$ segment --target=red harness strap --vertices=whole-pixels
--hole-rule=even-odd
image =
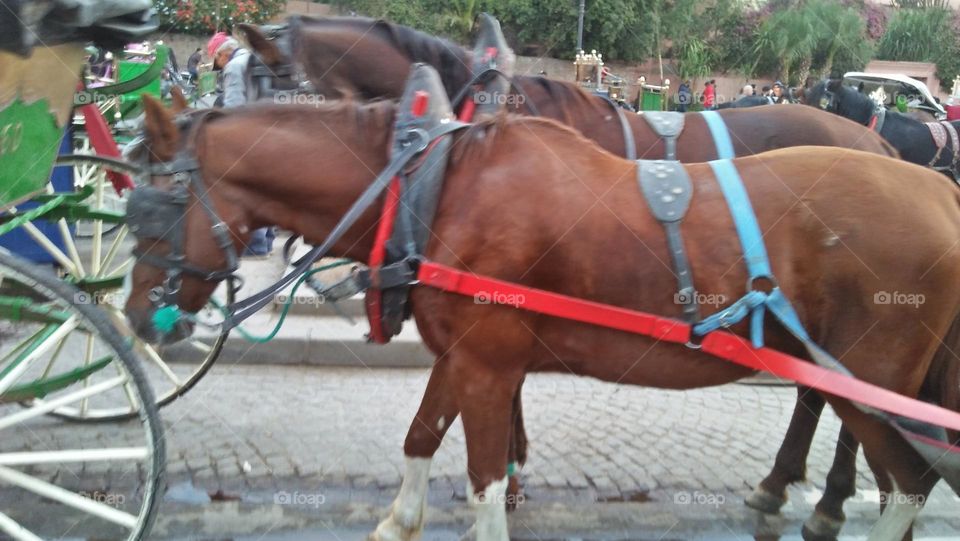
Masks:
[[[428,261],[421,264],[418,275],[419,284],[466,296],[481,294],[492,297],[491,301],[501,298],[516,300],[514,307],[538,313],[652,337],[660,341],[685,345],[690,339],[690,326],[678,320],[576,298],[472,274],[440,264]],[[768,348],[754,349],[747,340],[727,332],[715,331],[705,336],[700,346],[703,352],[757,371],[765,371],[785,379],[880,410],[960,431],[960,413],[904,396],[878,386],[850,377]],[[933,442],[946,449],[951,447],[940,442]]]
[[[369,268],[374,269],[380,268],[385,259],[385,244],[391,237],[399,203],[400,189],[399,179],[394,178],[390,184],[380,218],[374,243],[369,260]],[[382,321],[382,292],[375,288],[369,288],[364,297],[367,317],[371,329],[368,338],[372,343],[383,344],[390,342],[390,337],[383,332]],[[416,116],[420,116],[426,113],[429,97],[426,93],[419,93],[412,105],[412,113]],[[468,122],[472,119],[476,105],[472,99],[465,100],[458,116],[459,120]]]

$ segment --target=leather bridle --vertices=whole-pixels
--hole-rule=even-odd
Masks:
[[[147,296],[156,307],[177,305],[184,274],[208,282],[217,282],[228,280],[231,288],[238,289],[239,279],[235,274],[239,267],[239,259],[227,225],[216,212],[204,184],[198,161],[188,149],[192,147],[204,123],[217,112],[209,110],[181,114],[174,121],[182,133],[188,134],[188,141],[170,161],[146,163],[146,168],[152,176],[172,177],[172,189],[161,189],[149,184],[131,191],[127,204],[125,222],[136,238],[168,242],[170,249],[167,254],[159,256],[137,247],[133,252],[139,261],[164,270],[166,276],[161,286],[154,287]],[[219,250],[225,255],[226,263],[222,269],[211,270],[198,267],[186,261],[185,244],[190,197],[195,196],[211,223],[210,231]]]

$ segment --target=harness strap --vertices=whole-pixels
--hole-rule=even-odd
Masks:
[[[881,134],[885,121],[887,110],[885,107],[880,106],[871,118],[868,124],[868,128],[874,131],[879,134]]]
[[[603,99],[609,105],[613,108],[618,118],[621,127],[625,149],[624,156],[627,160],[635,161],[637,158],[636,144],[633,132],[631,127],[622,108],[615,102],[606,95],[599,94],[595,94]]]
[[[715,143],[718,159],[732,159],[736,156],[733,147],[729,132],[720,114],[716,111],[704,111],[700,113],[706,122]]]
[[[637,160],[637,177],[640,189],[653,215],[664,227],[667,243],[678,285],[675,301],[683,306],[683,320],[692,323],[699,320],[698,301],[693,281],[692,270],[686,253],[680,228],[680,224],[688,209],[693,193],[693,187],[685,168],[680,162],[661,160]]]
[[[711,332],[704,337],[698,348],[705,353],[756,371],[764,371],[825,393],[845,398],[861,409],[878,416],[892,426],[920,453],[954,490],[960,493],[960,448],[945,443],[937,434],[943,432],[938,426],[960,431],[960,413],[899,394],[855,378],[831,356],[810,341],[785,297],[776,289],[766,302],[770,309],[789,331],[802,340],[817,365],[772,349],[752,347],[747,340],[728,332]],[[532,312],[650,337],[662,342],[689,344],[693,332],[690,325],[680,321],[625,308],[603,304],[469,273],[430,261],[421,262],[417,276],[419,284],[470,297],[490,291],[499,291],[499,298],[512,300],[510,306]],[[912,421],[904,422],[897,416],[908,416]]]
[[[231,329],[272,301],[274,294],[284,288],[306,272],[313,263],[325,255],[328,250],[343,236],[377,199],[394,178],[414,156],[426,149],[430,142],[437,138],[470,126],[458,121],[451,121],[427,131],[419,129],[409,131],[408,135],[416,135],[416,139],[411,140],[405,148],[395,156],[385,169],[380,173],[343,216],[321,245],[315,247],[300,259],[296,267],[271,286],[234,305],[229,316],[222,323],[223,330]]]

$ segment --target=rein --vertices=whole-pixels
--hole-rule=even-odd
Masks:
[[[144,263],[167,270],[168,276],[163,285],[151,291],[150,299],[157,308],[154,314],[154,322],[161,331],[169,331],[183,315],[177,304],[181,274],[191,274],[206,281],[239,280],[235,273],[239,266],[228,228],[210,203],[199,170],[199,164],[185,146],[172,161],[151,164],[151,174],[174,176],[177,187],[173,193],[146,186],[133,191],[128,205],[127,222],[136,236],[171,241],[171,253],[164,258],[141,252],[136,254]],[[235,327],[271,302],[275,294],[308,272],[312,264],[324,256],[374,203],[390,183],[391,179],[401,171],[435,139],[468,127],[467,123],[450,120],[430,130],[407,128],[394,135],[395,140],[401,148],[338,222],[322,244],[313,248],[297,262],[293,270],[268,287],[246,299],[224,308],[226,315],[218,327],[225,332]],[[183,249],[186,212],[189,198],[188,180],[213,224],[211,230],[219,247],[227,253],[228,267],[215,271],[198,269],[187,263]],[[151,208],[156,216],[152,221],[145,216]],[[180,223],[182,227],[170,229],[169,223]],[[175,220],[163,222],[156,217]],[[130,212],[130,204],[135,212]]]

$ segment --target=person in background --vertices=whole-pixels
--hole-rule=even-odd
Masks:
[[[741,90],[740,94],[738,98],[750,97],[754,95],[754,89],[752,84],[746,84]]]
[[[197,47],[195,51],[189,56],[187,63],[187,68],[191,83],[196,83],[198,76],[199,65],[202,59],[201,47]]]
[[[715,80],[711,80],[706,83],[705,88],[703,95],[703,105],[705,110],[710,110],[715,109],[716,105],[716,91],[715,87],[716,83]]]
[[[221,71],[223,93],[222,102],[224,108],[241,106],[254,100],[248,67],[250,56],[249,51],[242,47],[238,41],[223,32],[218,32],[209,41],[207,45],[207,52],[213,59],[214,69]],[[248,245],[242,254],[246,257],[265,257],[271,254],[275,235],[272,227],[254,229]]]
[[[783,104],[790,103],[789,99],[785,94],[785,87],[782,82],[776,81],[773,86],[772,91],[772,103],[777,104]]]
[[[686,112],[690,104],[692,104],[693,98],[690,82],[689,80],[685,80],[680,85],[678,89],[677,104],[677,110],[680,112]]]
[[[766,98],[771,102],[769,103],[773,103],[771,87],[765,84],[762,88],[761,95]]]

